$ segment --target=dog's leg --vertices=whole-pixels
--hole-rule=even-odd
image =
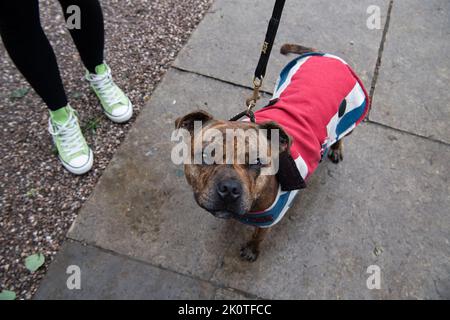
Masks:
[[[254,262],[257,258],[259,254],[259,248],[260,244],[265,237],[269,230],[269,228],[259,228],[257,227],[254,232],[252,238],[246,245],[241,248],[240,254],[242,258],[251,262]]]
[[[336,164],[343,160],[343,139],[341,139],[331,146],[329,151],[328,154],[329,159],[334,163],[336,163]]]

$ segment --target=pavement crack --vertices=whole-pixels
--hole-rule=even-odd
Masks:
[[[384,26],[379,48],[377,60],[374,71],[371,86],[369,96],[372,103],[373,99],[373,98],[377,82],[382,61],[382,58],[388,31],[389,30],[392,8],[393,8],[394,0],[390,0],[387,13],[386,21]],[[369,118],[371,109],[370,111],[369,109],[369,113],[367,117]]]
[[[77,243],[81,245],[93,248],[105,253],[137,263],[141,264],[175,274],[180,276],[189,278],[193,280],[201,282],[208,283],[214,287],[214,297],[217,293],[218,289],[230,290],[235,292],[249,299],[262,299],[262,298],[252,293],[241,290],[236,288],[230,287],[210,279],[204,279],[195,275],[182,273],[182,272],[170,269],[161,265],[153,264],[149,262],[111,250],[92,243],[87,242],[83,240],[76,239],[66,236],[66,240]],[[213,272],[213,275],[216,270],[216,268]]]
[[[192,74],[209,79],[223,83],[236,87],[244,89],[253,90],[253,87],[249,86],[242,85],[234,82],[215,77],[194,71],[182,68],[181,67],[172,65],[171,68],[178,71],[185,73],[189,73]],[[272,96],[273,92],[272,92],[265,90],[260,90],[260,92]]]
[[[388,129],[401,133],[409,135],[429,141],[437,143],[450,147],[450,144],[446,142],[430,137],[425,136],[408,131],[393,127],[390,126],[376,121],[366,119],[365,122],[366,123],[383,127],[383,128]]]

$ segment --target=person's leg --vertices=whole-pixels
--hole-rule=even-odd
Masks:
[[[11,1],[0,1],[0,34],[6,49],[15,65],[27,80],[31,86],[51,110],[56,110],[65,106],[68,104],[66,94],[61,79],[55,55],[51,46],[40,24],[38,0],[17,0]]]
[[[63,10],[66,20],[70,19],[72,21],[73,15],[79,12],[80,16],[80,28],[69,28],[71,35],[78,50],[84,65],[88,71],[86,77],[95,93],[99,99],[105,113],[112,121],[120,123],[128,121],[132,116],[132,105],[129,99],[120,88],[116,85],[112,79],[111,70],[104,62],[103,50],[104,52],[104,27],[103,16],[100,4],[98,0],[59,0]],[[73,8],[70,6],[78,6]]]
[[[66,20],[78,11],[69,8],[72,6],[78,6],[80,15],[80,28],[69,28],[69,31],[77,48],[83,63],[87,70],[91,73],[96,73],[96,67],[103,64],[104,56],[104,24],[102,10],[98,0],[59,0]]]
[[[5,47],[16,66],[37,93],[42,98],[49,108],[50,113],[49,124],[49,130],[53,137],[54,142],[58,150],[60,160],[66,169],[75,174],[83,174],[91,169],[93,162],[93,154],[86,142],[81,131],[76,114],[68,103],[61,79],[55,55],[51,46],[41,27],[40,21],[38,0],[0,1],[0,34]]]

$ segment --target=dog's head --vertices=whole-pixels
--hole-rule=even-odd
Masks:
[[[185,159],[184,168],[186,179],[192,188],[196,202],[203,208],[217,217],[228,218],[245,214],[251,211],[264,210],[272,204],[278,192],[278,182],[276,176],[279,154],[289,149],[290,138],[280,126],[273,122],[258,124],[247,122],[233,122],[214,119],[211,115],[203,111],[197,111],[186,115],[176,120],[175,127],[184,131],[185,140],[189,140],[189,154]]]

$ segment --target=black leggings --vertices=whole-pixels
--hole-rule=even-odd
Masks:
[[[59,70],[54,52],[41,26],[39,14],[39,7],[38,0],[0,0],[0,33],[5,47],[16,66],[30,84],[51,110],[55,110],[68,104],[67,98],[60,75]],[[84,65],[91,72],[95,72],[95,67],[103,62],[104,36],[104,28],[102,11],[98,0],[58,0],[62,7],[66,19],[74,13],[67,14],[67,8],[72,5],[77,5],[80,9],[80,16],[81,28],[69,30],[75,44],[78,50]]]

